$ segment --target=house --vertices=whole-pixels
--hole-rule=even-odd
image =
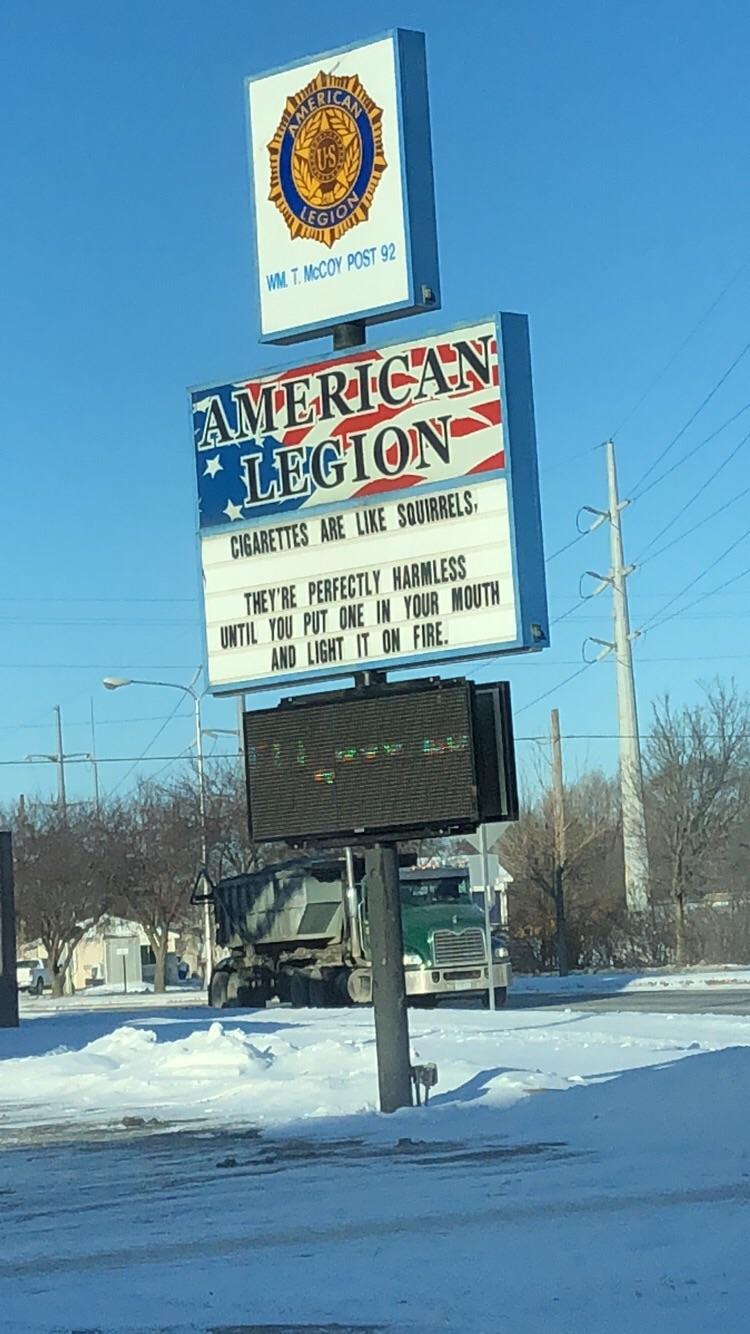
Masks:
[[[147,935],[138,923],[115,917],[106,917],[87,931],[73,952],[70,974],[76,992],[97,985],[116,986],[137,986],[154,981],[155,960]],[[197,958],[190,941],[179,940],[180,946],[184,947],[184,954],[178,952],[178,932],[170,932],[168,939],[167,968],[167,985],[176,985],[184,971],[188,977],[196,970]]]

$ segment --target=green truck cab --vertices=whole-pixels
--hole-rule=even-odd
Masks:
[[[371,1002],[372,988],[367,907],[368,888],[361,866],[353,874],[344,859],[308,859],[285,862],[251,874],[228,878],[216,885],[212,896],[217,944],[226,954],[213,972],[209,989],[209,1004],[216,1007],[262,1005],[275,998],[295,1006],[365,1004]],[[484,915],[472,898],[468,872],[462,867],[404,869],[400,874],[406,996],[416,1005],[433,1005],[442,997],[479,995],[486,1001],[492,984],[497,1006],[504,1003],[512,975],[506,942],[499,932],[493,933],[489,960]]]

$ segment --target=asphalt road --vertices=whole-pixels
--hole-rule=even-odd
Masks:
[[[563,1008],[587,1011],[610,1012],[614,1011],[691,1014],[725,1014],[750,1015],[750,990],[732,985],[720,990],[691,990],[633,991],[603,995],[599,993],[579,993],[563,995],[541,995],[537,993],[510,992],[507,1003],[507,1009],[556,1009]]]

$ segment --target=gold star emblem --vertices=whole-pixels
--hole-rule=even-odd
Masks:
[[[372,101],[356,75],[341,77],[320,73],[302,89],[287,100],[277,131],[268,146],[270,161],[270,199],[281,213],[293,239],[299,237],[317,240],[329,248],[348,230],[367,219],[380,178],[387,165],[382,149],[382,110]]]

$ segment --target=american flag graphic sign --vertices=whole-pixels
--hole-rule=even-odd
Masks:
[[[527,328],[524,316],[505,316],[388,347],[366,348],[277,372],[191,392],[205,604],[209,682],[216,692],[346,673],[376,665],[396,666],[543,647],[548,641]]]

